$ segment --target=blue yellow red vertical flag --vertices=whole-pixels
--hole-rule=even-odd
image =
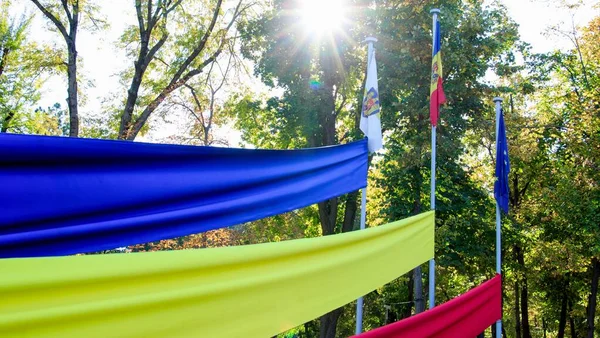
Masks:
[[[499,122],[496,151],[496,166],[495,173],[496,179],[494,187],[494,195],[500,208],[507,214],[509,210],[509,188],[508,175],[510,171],[510,162],[508,154],[508,150],[505,126],[503,115],[503,110],[501,109],[498,117]]]
[[[441,49],[440,26],[439,20],[436,19],[434,35],[435,33],[432,57],[432,68],[430,90],[430,118],[433,126],[437,126],[437,122],[439,115],[439,106],[447,101],[443,89],[443,72],[441,56]]]

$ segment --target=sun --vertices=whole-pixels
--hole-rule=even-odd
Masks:
[[[344,19],[345,6],[343,0],[301,0],[301,15],[303,23],[307,31],[320,35],[326,33],[331,33],[342,28],[341,27]]]

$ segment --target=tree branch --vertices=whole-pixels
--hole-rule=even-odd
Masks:
[[[189,89],[191,93],[195,103],[197,107],[201,112],[202,109],[202,105],[199,100],[197,96],[196,92],[193,87],[187,84],[184,85]],[[201,114],[202,118],[198,118],[195,113],[193,113],[196,117],[201,123],[204,128],[205,126],[204,116],[202,115]]]
[[[70,40],[69,39],[69,36],[64,26],[61,21],[45,8],[39,1],[40,0],[31,0],[42,12],[46,17],[52,21],[63,36],[66,41]]]
[[[177,7],[181,4],[182,0],[178,0],[169,7],[168,5],[166,9],[165,10],[165,14],[167,14],[174,10]]]
[[[161,37],[159,41],[152,47],[148,53],[144,58],[144,63],[148,64],[154,57],[154,56],[157,52],[163,45],[166,41],[168,37],[168,34],[165,30],[165,32]]]
[[[140,39],[142,39],[142,38],[145,33],[145,27],[143,15],[141,9],[141,0],[136,0],[135,3],[136,14],[140,31]]]
[[[70,37],[73,41],[73,43],[75,42],[75,38],[79,21],[79,13],[80,15],[79,6],[79,0],[75,0],[72,5],[73,7],[72,19],[70,22]]]
[[[222,79],[221,83],[217,86],[217,88],[213,90],[213,94],[220,90],[225,83],[229,72],[231,67],[233,54],[231,52],[228,59],[228,61],[227,66],[224,72],[222,70],[219,64],[219,69],[221,72]]]
[[[61,0],[62,5],[64,10],[65,10],[67,17],[68,20],[71,21],[72,21],[73,18],[68,7],[68,5],[67,0]]]
[[[205,47],[208,40],[213,31],[217,21],[222,3],[222,0],[217,0],[217,4],[213,14],[211,21],[207,30],[200,41],[196,47],[179,68],[175,75],[173,77],[169,85],[169,87],[177,83],[184,72]]]
[[[148,29],[151,33],[153,26],[154,28],[155,21],[153,20],[152,11],[152,1],[154,0],[148,0],[147,11],[147,17]]]
[[[173,104],[181,107],[185,109],[190,113],[202,124],[203,124],[203,122],[201,118],[197,115],[195,111],[185,104],[183,103],[177,102],[173,102]],[[202,116],[201,114],[200,116]]]

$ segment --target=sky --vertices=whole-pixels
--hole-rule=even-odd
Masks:
[[[600,10],[597,5],[600,3],[598,0],[593,1],[589,0],[583,1],[584,5],[576,10],[568,10],[557,5],[561,0],[500,0],[506,6],[512,19],[519,25],[519,32],[522,40],[530,43],[534,52],[547,52],[556,49],[560,49],[573,48],[568,40],[551,34],[545,34],[550,26],[558,26],[564,29],[570,29],[573,22],[577,26],[584,26],[592,19],[596,16],[600,15]]]
[[[123,0],[103,0],[101,9],[104,16],[110,19],[110,27],[107,31],[97,34],[82,30],[79,34],[77,42],[79,55],[83,61],[79,66],[78,73],[84,76],[83,89],[86,99],[80,106],[80,110],[83,115],[91,116],[102,113],[102,102],[105,98],[123,94],[125,90],[119,83],[117,73],[130,65],[123,51],[114,46],[120,34],[127,25],[136,24],[134,6],[123,6]],[[510,16],[518,24],[521,39],[531,44],[533,52],[547,52],[556,49],[565,49],[572,48],[567,38],[547,33],[549,27],[557,25],[563,29],[570,29],[573,21],[577,26],[584,26],[594,17],[600,15],[599,0],[584,0],[585,5],[576,10],[568,10],[557,6],[558,0],[498,0],[507,7]],[[65,44],[55,33],[49,32],[46,28],[49,24],[31,3],[23,1],[13,8],[13,12],[18,13],[25,11],[36,14],[31,30],[34,39],[45,43],[52,42],[62,48]],[[42,89],[43,93],[39,106],[46,107],[58,102],[66,107],[66,81],[63,77],[55,76],[48,81]],[[177,134],[184,127],[176,122],[182,119],[172,118],[171,122],[156,124],[148,135],[137,139],[143,141],[159,141],[171,135]],[[239,133],[228,132],[231,145],[237,145],[241,139]],[[487,4],[492,1],[485,0]]]

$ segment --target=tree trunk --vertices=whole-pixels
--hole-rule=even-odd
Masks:
[[[163,45],[166,41],[167,37],[164,33],[152,48],[149,47],[151,35],[158,21],[158,17],[154,15],[150,15],[146,18],[143,17],[142,11],[138,11],[138,19],[140,27],[140,48],[137,59],[134,62],[134,75],[127,93],[127,97],[119,128],[119,139],[129,139],[129,134],[131,130],[134,109],[136,105],[143,77],[151,61],[153,60],[156,53]],[[144,18],[146,20],[146,27],[143,26]],[[136,3],[136,7],[142,4]]]
[[[521,292],[521,300],[522,320],[522,324],[523,338],[532,338],[530,329],[528,313],[528,291],[527,280],[525,276],[523,279],[523,286]]]
[[[519,290],[519,286],[518,281],[515,281],[515,324],[516,338],[520,338],[522,337],[521,332],[521,324],[520,307]]]
[[[359,192],[355,191],[347,194],[346,199],[345,210],[344,217],[342,223],[342,232],[348,232],[353,230],[354,224],[356,217],[356,213],[358,209],[358,203],[357,199]]]
[[[131,83],[129,88],[127,92],[127,98],[121,120],[119,130],[119,139],[127,139],[128,132],[133,114],[133,112],[138,96],[139,89],[142,81],[142,77],[147,67],[147,64],[144,64],[143,58],[138,58],[138,60],[134,62],[134,75]],[[142,46],[140,54],[145,50]]]
[[[417,314],[423,312],[425,309],[425,303],[423,295],[423,286],[422,271],[421,266],[417,266],[413,271],[414,285],[414,291],[415,313]],[[417,167],[415,173],[414,172],[415,185],[413,210],[413,214],[419,214],[421,211],[421,203],[420,196],[421,198],[422,180],[420,168],[421,167]],[[419,151],[420,154],[420,148]]]
[[[335,223],[337,214],[338,204],[337,198],[318,203],[319,215],[323,236],[334,234],[335,230]],[[320,323],[319,338],[334,338],[336,332],[337,322],[342,312],[342,308],[338,308],[324,315],[320,319]]]
[[[407,305],[406,310],[401,313],[401,319],[407,318],[411,316],[412,312],[412,307],[414,303],[414,281],[413,274],[409,274],[409,278],[407,287],[408,289],[408,299],[409,303]]]
[[[574,321],[572,314],[572,304],[570,300],[568,303],[569,320],[571,335],[572,338],[577,338],[576,329]]]
[[[559,326],[558,331],[557,338],[564,338],[565,331],[567,318],[567,304],[568,300],[566,291],[563,294],[563,298],[561,304],[561,310],[559,320]]]
[[[69,137],[77,137],[79,130],[78,103],[77,80],[77,54],[75,42],[75,33],[72,32],[71,40],[67,42],[68,48],[68,67],[67,71],[68,75],[68,99],[67,97],[69,112]]]
[[[587,338],[594,338],[595,325],[594,324],[596,307],[598,288],[598,283],[600,272],[600,262],[595,256],[592,260],[592,272],[591,291],[588,302],[587,321],[588,331]]]
[[[78,102],[77,73],[77,57],[76,42],[80,13],[79,0],[76,0],[71,3],[72,9],[72,13],[69,19],[69,33],[68,38],[65,36],[68,52],[68,63],[67,67],[68,83],[68,97],[69,119],[69,137],[78,137],[79,129]]]
[[[338,308],[324,315],[320,319],[320,331],[319,338],[335,338],[336,333],[336,329],[338,320],[342,313],[342,308]]]
[[[425,304],[423,296],[423,290],[422,275],[421,266],[417,266],[413,271],[414,285],[414,291],[415,313],[417,314],[423,312],[425,309]]]
[[[522,330],[523,338],[532,338],[530,329],[528,311],[528,291],[527,278],[525,272],[525,267],[523,250],[520,246],[516,245],[514,249],[517,261],[521,268],[521,271],[523,271],[523,274],[521,282],[522,287],[521,290],[521,304],[522,326]]]
[[[339,198],[334,198],[318,204],[319,215],[323,236],[330,235],[335,233],[335,228],[339,203]],[[320,318],[320,332],[319,337],[324,338],[335,338],[337,323],[338,320],[343,311],[341,307],[326,314]],[[350,217],[356,213],[356,198],[358,194],[348,194],[345,205],[344,214],[344,220],[349,224],[354,222],[350,222]],[[342,231],[350,231],[352,227],[342,226]]]

